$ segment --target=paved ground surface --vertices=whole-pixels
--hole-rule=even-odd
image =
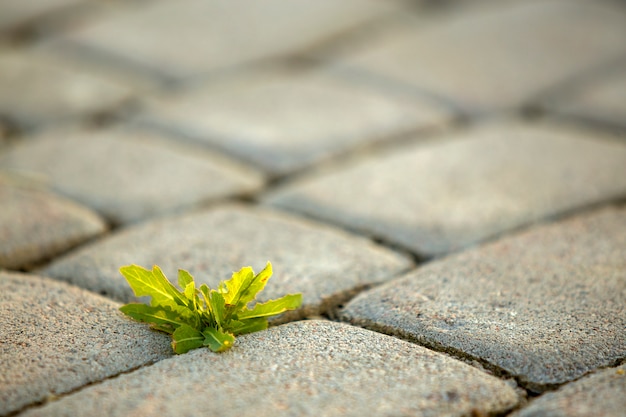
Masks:
[[[272,0],[106,0],[1,0],[0,9],[0,416],[384,415],[389,416],[625,416],[626,397],[626,3],[618,0],[478,1]],[[239,337],[233,349],[218,355],[203,348],[175,357],[166,336],[125,318],[117,308],[135,298],[118,271],[124,264],[160,265],[169,277],[183,267],[211,286],[246,264],[260,270],[269,259],[276,273],[262,299],[296,291],[304,295],[303,309],[276,319],[269,330]]]

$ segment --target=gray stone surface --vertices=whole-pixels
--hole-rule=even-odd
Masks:
[[[435,256],[459,249],[518,227],[578,207],[626,195],[626,146],[622,143],[603,139],[607,137],[581,133],[546,125],[523,125],[511,123],[498,123],[467,130],[441,140],[424,144],[418,143],[385,155],[378,155],[322,175],[316,174],[287,185],[266,196],[264,201],[269,204],[300,212],[370,234],[410,249],[424,256]]]
[[[587,121],[603,123],[626,130],[626,58],[622,64],[599,73],[586,82],[567,89],[553,99],[548,101],[543,107],[551,112],[570,117],[579,118]]]
[[[32,128],[48,123],[65,121],[81,117],[95,115],[113,111],[132,95],[130,89],[115,81],[92,73],[66,57],[60,58],[50,51],[42,49],[19,50],[0,47],[0,117],[8,118],[20,128]]]
[[[0,268],[16,269],[29,267],[48,259],[101,234],[106,230],[106,224],[96,213],[74,202],[45,191],[16,185],[0,176]]]
[[[204,415],[307,416],[399,416],[460,416],[475,413],[500,413],[515,406],[518,401],[515,391],[506,383],[453,359],[397,339],[339,323],[319,321],[304,321],[276,327],[269,330],[239,337],[235,346],[225,353],[215,354],[206,349],[199,349],[109,381],[88,388],[38,409],[29,410],[24,416],[90,416],[103,414],[110,416],[148,416],[157,413],[162,416]]]
[[[117,310],[118,304],[86,291],[52,280],[30,275],[0,272],[0,370],[0,415],[9,414],[27,406],[73,390],[87,384],[172,355],[169,336],[149,330],[147,326],[138,325],[125,317]]]
[[[591,416],[614,417],[623,417],[626,409],[626,366],[621,366],[617,368],[609,368],[567,385],[555,392],[548,393],[535,400],[527,407],[515,413],[510,417],[584,417]]]
[[[274,276],[259,298],[264,300],[277,298],[287,293],[303,292],[303,307],[294,316],[318,314],[339,303],[358,289],[387,280],[411,267],[410,261],[392,252],[379,247],[366,240],[314,223],[269,210],[251,209],[240,206],[225,206],[206,211],[144,224],[134,228],[125,230],[59,259],[45,270],[45,274],[124,301],[134,300],[134,296],[125,280],[118,271],[122,265],[137,264],[148,268],[157,263],[171,280],[175,281],[178,268],[189,270],[198,282],[206,283],[213,288],[222,280],[230,278],[232,272],[249,265],[258,273],[269,260],[273,263]]]
[[[186,94],[152,101],[146,120],[173,128],[189,138],[219,148],[253,163],[271,174],[285,174],[361,146],[382,141],[388,137],[422,128],[432,128],[450,120],[450,113],[432,104],[402,95],[394,95],[335,71],[322,71],[300,73],[280,72],[275,70],[264,76],[256,76],[230,83],[229,89],[222,84],[215,87],[200,88],[196,86]]]
[[[95,131],[49,132],[31,140],[25,140],[0,155],[0,169],[34,173],[44,176],[51,188],[97,210],[113,223],[127,223],[200,204],[206,201],[251,192],[260,187],[263,181],[258,173],[214,153],[184,146],[154,134],[130,129],[116,129]]]
[[[519,106],[543,91],[579,73],[626,52],[624,40],[626,36],[626,13],[620,5],[609,2],[555,0],[545,1],[488,2],[478,7],[452,8],[450,12],[431,17],[426,24],[421,18],[417,24],[411,22],[376,40],[371,40],[359,51],[340,57],[346,64],[364,68],[393,79],[407,83],[430,93],[443,96],[469,112],[480,112]]]
[[[623,312],[626,301],[626,209],[606,208],[560,222],[541,226],[485,246],[425,265],[413,273],[360,295],[348,304],[341,314],[342,318],[356,324],[409,339],[456,355],[477,359],[499,372],[513,376],[526,388],[539,392],[576,379],[600,367],[610,366],[626,358],[626,317]]]
[[[237,0],[228,2],[199,0],[180,0],[175,3],[168,1],[155,1],[134,11],[122,10],[95,23],[78,28],[65,37],[71,42],[99,50],[126,60],[132,64],[175,79],[201,74],[207,71],[292,52],[330,38],[359,24],[398,9],[398,3],[369,0],[320,1],[294,0],[287,2],[279,0]]]

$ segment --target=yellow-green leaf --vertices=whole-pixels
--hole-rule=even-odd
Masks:
[[[183,290],[186,288],[189,283],[194,282],[194,278],[193,277],[189,272],[185,270],[179,269],[178,272],[178,283],[179,287]]]
[[[204,330],[202,334],[204,335],[204,345],[209,347],[213,352],[221,352],[226,350],[233,346],[235,340],[234,335],[226,332],[222,332],[217,329],[208,327]]]
[[[133,291],[137,297],[146,296],[152,297],[151,303],[153,306],[160,305],[187,305],[186,301],[182,295],[167,279],[158,266],[154,265],[152,271],[137,265],[128,265],[120,268],[120,273],[125,277]]]
[[[258,293],[262,291],[265,287],[273,272],[271,263],[268,261],[265,268],[261,271],[255,276],[248,287],[243,289],[242,293],[237,304],[239,308],[243,308],[249,303],[255,299]]]
[[[177,328],[172,335],[173,338],[172,345],[173,350],[178,354],[185,353],[192,349],[203,347],[205,338],[201,332],[187,325],[183,324]]]
[[[268,325],[267,317],[260,317],[258,318],[247,319],[242,321],[236,320],[231,320],[228,324],[228,330],[235,335],[245,334],[267,329]]]
[[[247,288],[249,287],[254,277],[254,273],[251,267],[245,267],[232,274],[231,279],[224,281],[220,287],[220,292],[224,297],[225,303],[232,306],[236,305],[243,292]]]
[[[157,329],[171,333],[182,324],[186,324],[186,320],[182,319],[178,313],[166,310],[158,306],[157,307],[144,304],[132,303],[120,307],[120,311],[132,318],[138,321],[152,323]]]
[[[279,314],[289,310],[297,309],[302,303],[302,294],[289,294],[279,299],[273,300],[263,303],[256,304],[251,310],[246,310],[237,314],[237,319],[242,320],[261,317],[267,317]]]

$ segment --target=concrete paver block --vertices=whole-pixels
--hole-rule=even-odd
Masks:
[[[567,385],[555,392],[547,393],[535,400],[527,407],[515,413],[510,417],[581,417],[592,416],[615,417],[623,416],[626,409],[626,397],[624,393],[626,389],[626,365],[615,368],[609,368]]]
[[[35,139],[22,142],[0,155],[0,168],[39,174],[45,177],[51,188],[76,200],[96,210],[115,223],[127,223],[196,205],[206,201],[254,191],[262,185],[263,179],[258,173],[217,154],[183,146],[152,133],[129,129],[95,131],[48,132]]]
[[[131,97],[131,91],[125,86],[110,79],[96,75],[80,67],[76,62],[68,61],[42,49],[19,50],[0,48],[0,116],[7,117],[20,128],[30,128],[53,122],[60,122],[76,118],[96,115],[114,110]]]
[[[300,48],[307,47],[398,8],[398,4],[370,0],[320,1],[296,0],[288,2],[277,0],[238,0],[226,2],[214,0],[182,0],[175,3],[168,1],[155,1],[133,11],[125,10],[94,23],[77,29],[66,36],[69,41],[108,53],[171,79],[179,79],[246,62],[292,52]]]
[[[626,58],[622,64],[610,69],[605,70],[586,82],[571,86],[541,106],[549,112],[570,117],[579,118],[585,121],[596,122],[626,130],[626,83]]]
[[[431,128],[451,120],[450,113],[426,102],[400,95],[389,94],[334,71],[321,71],[304,73],[274,72],[263,77],[252,77],[232,83],[231,88],[194,88],[187,94],[152,101],[149,112],[144,118],[153,123],[165,125],[196,141],[220,148],[254,164],[271,174],[285,174],[355,148],[383,140],[387,137],[423,128]]]
[[[418,416],[460,416],[475,413],[500,413],[515,406],[518,400],[516,393],[509,385],[472,367],[445,356],[394,338],[343,324],[321,321],[303,321],[239,337],[234,347],[225,353],[215,354],[206,349],[198,349],[88,388],[38,409],[29,410],[24,416],[90,416],[101,413],[112,417],[125,415],[146,416],[157,413],[162,416],[194,415],[200,411],[206,415],[304,416],[361,416],[366,415],[389,416],[405,415]]]
[[[316,174],[284,186],[267,195],[263,201],[269,204],[300,212],[373,235],[426,256],[436,256],[460,249],[518,227],[574,208],[626,195],[626,147],[621,143],[573,130],[566,130],[547,125],[535,126],[502,122],[464,131],[443,140],[415,144],[384,156],[380,155],[321,175]]]
[[[303,307],[290,317],[312,315],[336,305],[363,287],[387,280],[409,268],[412,264],[408,259],[375,245],[368,241],[333,229],[285,214],[259,209],[250,209],[239,206],[227,206],[175,218],[159,220],[117,233],[93,245],[82,248],[51,264],[45,271],[46,275],[71,282],[76,285],[125,301],[135,300],[129,285],[118,271],[122,265],[135,264],[148,268],[157,263],[171,280],[175,281],[178,269],[188,270],[200,282],[207,283],[212,289],[222,280],[229,279],[233,271],[249,265],[257,272],[263,268],[268,260],[273,263],[274,275],[268,286],[258,297],[263,300],[278,298],[287,293],[303,292]]]
[[[88,384],[170,356],[171,356],[170,336],[153,331],[126,318],[118,310],[118,304],[78,288],[60,282],[31,275],[4,272],[0,272],[0,363],[0,415],[10,414],[24,407],[73,390]]]
[[[472,114],[503,108],[507,109],[522,105],[544,91],[604,61],[612,59],[626,52],[624,41],[626,34],[626,12],[619,5],[603,2],[558,0],[538,2],[495,2],[472,8],[460,8],[438,18],[433,16],[427,24],[409,24],[398,28],[395,34],[382,37],[380,41],[370,41],[363,50],[337,58],[347,64],[364,68],[393,79],[407,83],[451,100]]]
[[[560,222],[537,227],[517,235],[425,265],[413,273],[360,295],[348,304],[341,314],[343,319],[376,330],[397,335],[437,349],[478,360],[499,373],[514,376],[525,388],[539,392],[576,379],[595,369],[613,365],[626,357],[626,317],[623,312],[626,299],[626,209],[606,208]]]
[[[42,190],[12,185],[0,177],[0,268],[16,269],[29,267],[48,259],[101,234],[106,230],[106,224],[96,213],[72,201]]]

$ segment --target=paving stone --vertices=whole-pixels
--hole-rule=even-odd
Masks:
[[[401,95],[395,96],[356,81],[348,75],[330,71],[300,73],[276,72],[261,77],[255,76],[232,83],[231,88],[194,88],[187,94],[152,101],[149,113],[143,119],[173,128],[185,136],[221,149],[249,161],[274,175],[285,174],[359,146],[381,141],[388,137],[421,128],[431,128],[449,121],[451,114],[439,107]]]
[[[106,224],[96,213],[74,202],[45,191],[26,187],[13,185],[0,177],[0,201],[2,202],[0,212],[0,268],[9,268],[14,269],[25,268],[37,264],[101,234],[106,230]]]
[[[303,307],[289,318],[312,315],[336,305],[363,287],[387,280],[409,268],[411,264],[409,260],[370,242],[318,224],[268,210],[247,208],[240,206],[225,206],[206,211],[148,223],[118,233],[56,261],[45,270],[45,274],[112,297],[124,301],[135,300],[130,288],[118,271],[121,265],[137,264],[148,268],[157,263],[173,281],[179,268],[186,269],[200,282],[206,283],[213,288],[222,280],[230,278],[232,272],[250,264],[257,273],[263,268],[268,260],[273,263],[274,275],[270,284],[259,296],[260,300],[274,299],[288,293],[303,292]]]
[[[316,174],[287,185],[266,196],[264,201],[269,204],[300,212],[357,230],[407,248],[427,257],[440,255],[469,246],[507,231],[577,207],[624,196],[626,192],[626,177],[623,169],[626,164],[626,148],[622,143],[550,125],[530,125],[502,122],[464,131],[441,140],[415,144],[389,154],[368,159],[320,175]]]
[[[578,118],[588,121],[600,123],[626,130],[626,73],[626,59],[623,64],[598,75],[587,82],[578,84],[560,94],[543,106],[550,112],[570,117]]]
[[[624,307],[626,300],[626,209],[610,207],[556,223],[545,225],[482,247],[424,265],[414,273],[362,294],[349,303],[341,314],[342,318],[356,324],[409,339],[463,357],[476,359],[499,373],[514,376],[525,388],[539,392],[576,379],[597,368],[610,366],[626,358],[626,340]]]
[[[85,416],[103,413],[110,416],[136,415],[141,416],[153,415],[156,411],[163,416],[195,415],[199,410],[209,415],[302,416],[361,416],[365,415],[459,416],[475,413],[498,413],[514,407],[518,401],[515,391],[505,383],[474,368],[445,356],[394,338],[339,323],[320,321],[304,321],[281,326],[240,337],[233,348],[223,354],[215,354],[206,349],[199,349],[86,389],[41,408],[29,410],[24,416]]]
[[[130,89],[115,81],[92,73],[80,67],[76,62],[64,57],[55,56],[52,52],[44,49],[17,50],[6,48],[0,48],[0,117],[5,117],[21,128],[33,128],[47,123],[64,121],[83,116],[91,116],[113,111],[131,97]]]
[[[402,25],[395,31],[365,44],[365,48],[338,58],[346,64],[364,68],[392,79],[407,83],[431,94],[438,94],[469,112],[484,112],[502,108],[506,109],[522,105],[538,94],[596,65],[626,52],[626,10],[619,5],[608,2],[558,0],[546,2],[507,2],[473,7],[451,8],[451,13],[434,16],[425,24],[422,18],[418,23]]]
[[[57,11],[64,8],[86,2],[83,0],[43,0],[33,1],[11,0],[2,0],[2,13],[0,13],[0,31],[7,30],[18,26],[31,20],[45,15],[51,12]]]
[[[24,141],[0,156],[0,168],[24,172],[36,173],[45,177],[53,189],[97,210],[114,223],[126,223],[200,204],[206,201],[251,192],[262,185],[262,179],[259,174],[213,153],[183,146],[167,140],[154,134],[131,129],[117,129],[96,131],[48,132],[35,139]]]
[[[0,415],[7,415],[27,406],[76,389],[89,383],[103,379],[170,356],[172,352],[168,335],[152,331],[127,319],[118,310],[118,304],[94,294],[60,282],[31,275],[4,272],[0,272],[0,332],[2,339],[0,346]]]
[[[607,369],[567,385],[555,392],[546,394],[535,400],[527,407],[512,415],[512,417],[582,417],[589,416],[618,417],[623,416],[626,409],[626,398],[624,394],[626,390],[626,366]]]
[[[66,39],[76,44],[99,50],[126,60],[132,65],[142,67],[171,79],[178,79],[250,61],[287,53],[330,38],[344,31],[398,8],[398,3],[371,0],[319,1],[296,0],[288,2],[277,0],[240,0],[225,2],[213,0],[182,0],[175,3],[168,1],[156,1],[133,11],[127,9],[103,19],[99,22],[81,27],[69,34]]]

